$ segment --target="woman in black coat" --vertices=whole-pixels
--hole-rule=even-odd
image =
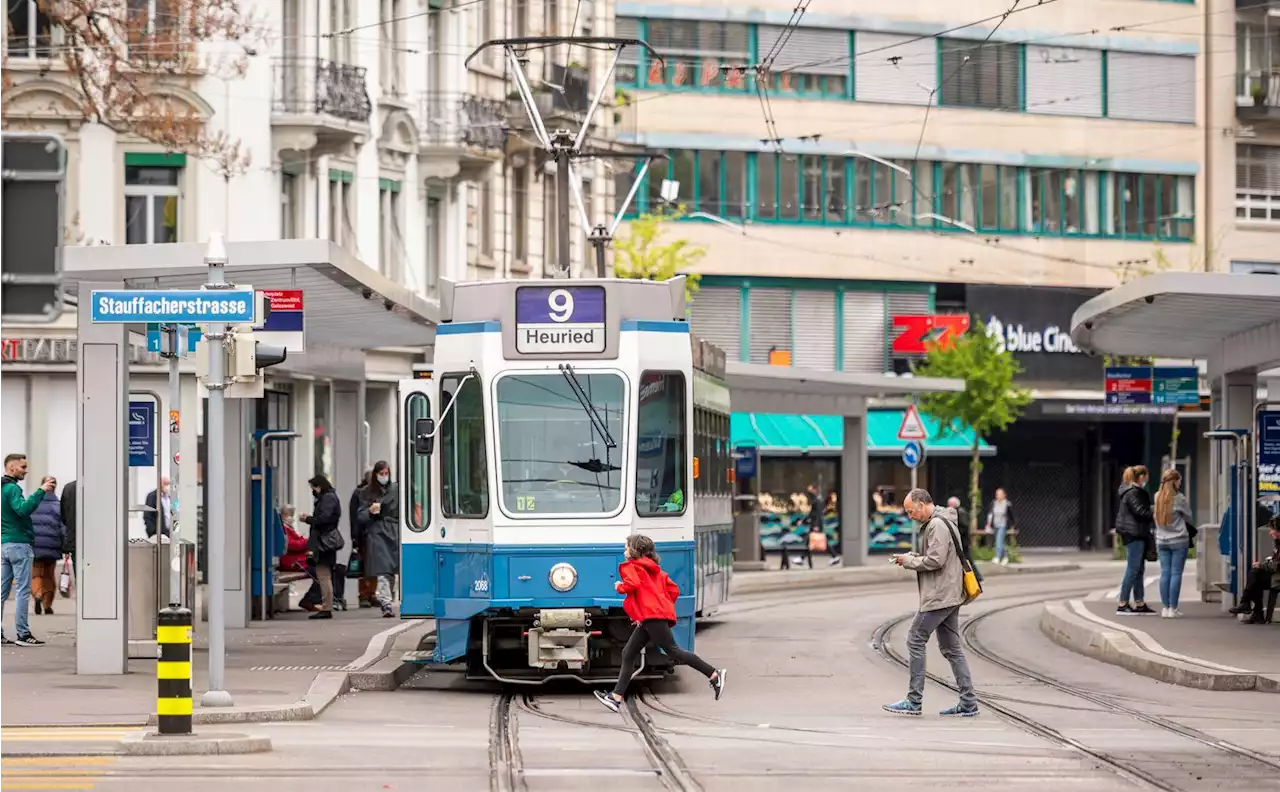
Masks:
[[[299,519],[311,526],[308,543],[309,551],[315,554],[316,562],[316,573],[322,596],[320,610],[312,615],[312,619],[332,619],[333,599],[333,588],[332,569],[336,562],[336,554],[345,544],[340,528],[342,509],[340,500],[326,476],[316,475],[309,481],[315,500],[314,514],[301,515]]]
[[[398,488],[391,480],[391,471],[388,462],[380,461],[375,464],[369,485],[360,501],[357,521],[363,544],[361,552],[363,575],[377,580],[375,597],[385,618],[394,617],[392,606],[392,578],[399,573],[399,505]]]
[[[1133,466],[1124,471],[1123,482],[1119,490],[1119,505],[1117,513],[1115,530],[1125,547],[1126,567],[1116,611],[1117,615],[1144,614],[1155,613],[1145,604],[1144,597],[1145,560],[1148,546],[1154,546],[1152,502],[1150,493],[1144,488],[1149,476],[1146,466]]]

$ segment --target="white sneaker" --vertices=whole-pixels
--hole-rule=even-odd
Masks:
[[[1184,614],[1179,610],[1175,608],[1171,608],[1169,611],[1169,618],[1181,618]]]
[[[1000,561],[1001,565],[1008,566],[1010,562],[1008,556],[1003,556]]]
[[[1161,618],[1172,618],[1172,609],[1167,607],[1163,607],[1161,611]]]

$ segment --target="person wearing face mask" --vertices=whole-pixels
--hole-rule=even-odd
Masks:
[[[161,528],[162,535],[168,537],[170,533],[170,523],[171,517],[170,480],[168,476],[163,476],[160,481],[160,486],[158,490],[153,490],[146,496],[145,505],[154,509],[143,514],[147,537],[155,537],[158,524]]]
[[[316,555],[316,577],[321,593],[320,610],[312,614],[311,619],[331,619],[334,601],[333,578],[333,568],[336,563],[336,555],[345,543],[340,528],[342,507],[339,499],[328,479],[322,475],[316,475],[309,481],[315,500],[315,512],[311,515],[304,514],[299,516],[300,520],[310,525],[309,550]]]
[[[364,566],[362,574],[377,579],[375,597],[384,618],[392,618],[394,614],[392,607],[392,578],[398,574],[399,554],[398,542],[399,522],[399,507],[398,488],[391,480],[391,471],[388,462],[380,461],[374,465],[372,479],[360,504],[357,520],[363,542],[361,561]]]

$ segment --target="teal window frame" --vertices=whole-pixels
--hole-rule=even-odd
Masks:
[[[926,230],[957,233],[973,233],[933,218],[917,220],[915,214],[925,204],[931,213],[945,216],[942,188],[944,166],[972,166],[975,179],[972,185],[957,183],[961,188],[975,190],[973,226],[979,234],[1174,242],[1193,242],[1196,219],[1194,175],[1119,172],[1078,168],[1039,168],[981,163],[924,160],[901,163],[912,171],[915,185],[909,193],[910,208],[892,212],[889,207],[897,205],[899,180],[908,178],[895,169],[861,157],[785,154],[771,151],[741,152],[745,171],[744,222],[792,226]],[[725,216],[728,177],[727,150],[684,151],[667,151],[670,159],[653,162],[627,216],[632,218],[650,210],[649,193],[669,172],[670,163],[683,153],[693,155],[693,184],[681,202],[702,209],[702,157],[719,156],[717,211],[708,213]],[[996,168],[996,218],[985,216],[983,167]],[[843,203],[838,220],[831,217],[832,196],[829,175],[836,169],[843,170]],[[782,157],[796,157],[796,194],[783,196]],[[775,167],[773,195],[762,195],[759,177],[761,158],[770,158]],[[808,178],[819,178],[820,210],[812,217],[805,203]],[[1056,190],[1055,223],[1049,224],[1036,210],[1049,189]],[[1067,178],[1075,179],[1078,210],[1077,223],[1068,229]],[[865,174],[870,213],[859,216],[859,176]],[[1117,191],[1127,184],[1126,178],[1133,177],[1136,193],[1126,204]],[[876,185],[877,168],[887,170],[888,197],[880,194],[886,184]],[[1146,222],[1149,199],[1144,194],[1150,185],[1154,202],[1153,224]],[[1176,216],[1184,192],[1190,208],[1187,217]],[[1016,193],[1013,216],[1008,218],[1006,192]],[[805,166],[808,157],[819,157],[816,173],[811,176]],[[774,204],[774,217],[762,216],[762,199]],[[783,217],[788,197],[794,204],[795,218]],[[928,184],[927,204],[921,203],[919,186]],[[1097,218],[1097,230],[1088,230],[1093,211]],[[1091,176],[1096,174],[1096,190],[1089,190]],[[1136,215],[1137,225],[1132,232],[1128,227]],[[1170,195],[1175,205],[1164,205]],[[1185,180],[1191,180],[1191,186],[1184,191]],[[1167,197],[1165,183],[1172,183]]]

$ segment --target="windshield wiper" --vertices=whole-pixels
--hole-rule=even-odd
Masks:
[[[599,474],[603,473],[621,471],[620,467],[607,462],[602,462],[597,458],[593,458],[584,462],[580,461],[568,461],[567,464],[571,465],[587,472]]]
[[[615,449],[617,445],[595,407],[588,398],[582,388],[571,365],[562,363],[558,367],[580,403],[591,419],[594,427],[603,438],[608,449]]]

